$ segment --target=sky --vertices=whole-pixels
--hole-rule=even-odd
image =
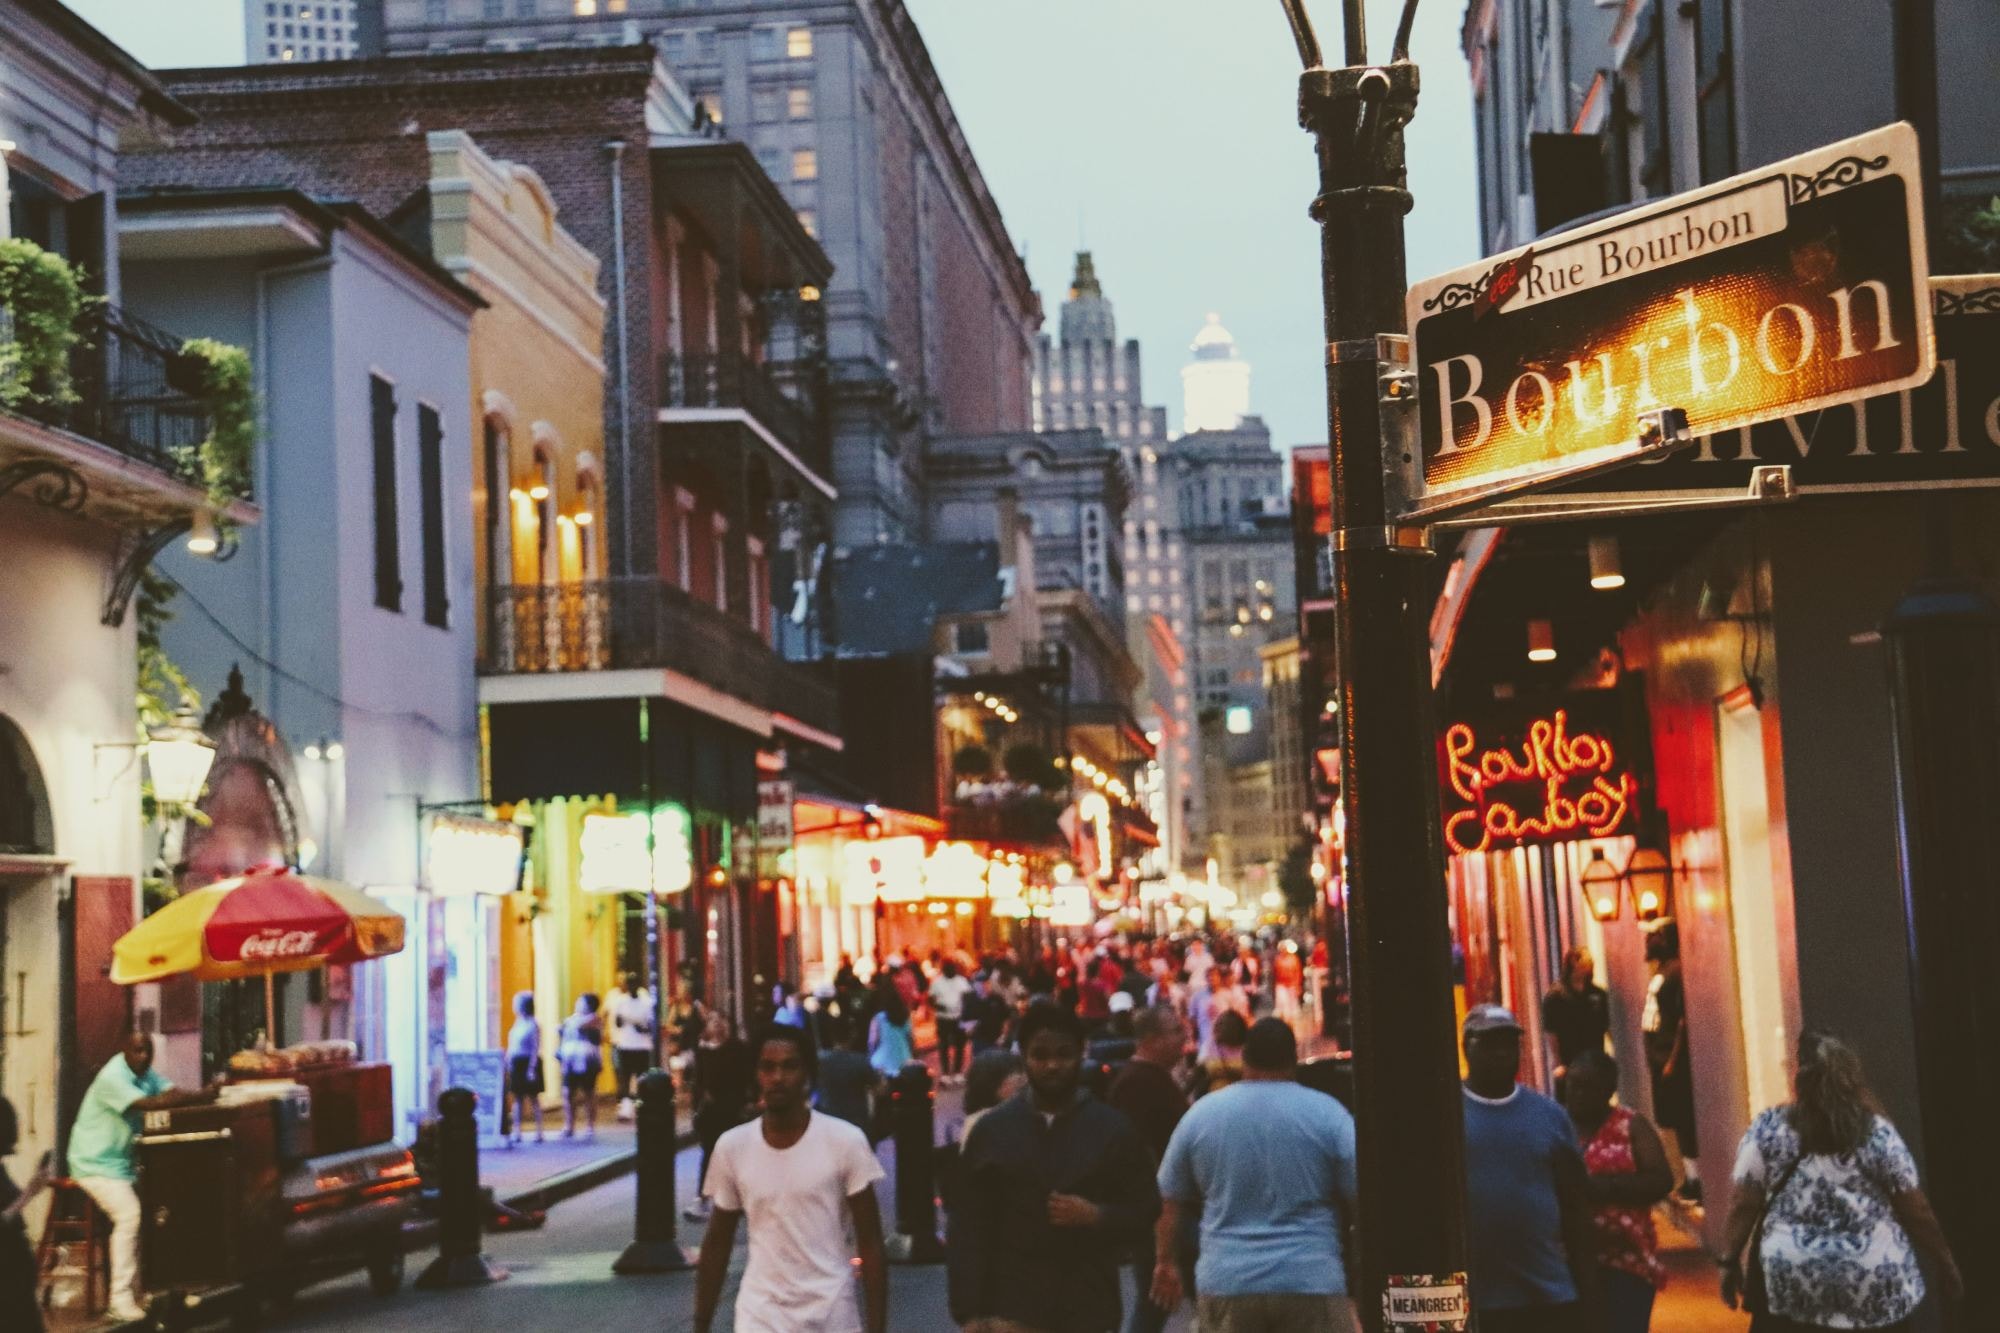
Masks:
[[[1325,440],[1317,234],[1305,211],[1316,189],[1312,140],[1296,123],[1297,58],[1278,0],[906,0],[1017,248],[1025,253],[1053,332],[1077,248],[1089,247],[1124,336],[1142,340],[1146,401],[1167,406],[1170,425],[1179,428],[1179,369],[1206,312],[1218,312],[1253,368],[1252,406],[1267,419],[1278,448]],[[1424,91],[1407,139],[1416,207],[1408,222],[1409,277],[1414,281],[1476,257],[1476,201],[1467,67],[1458,48],[1461,0],[1423,0],[1413,44]],[[241,0],[69,0],[70,6],[148,64],[162,67],[241,62]],[[1374,57],[1385,58],[1399,3],[1367,0]],[[1307,0],[1330,60],[1338,50],[1341,8],[1337,0]]]

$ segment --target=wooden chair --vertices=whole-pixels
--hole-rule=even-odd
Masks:
[[[86,1191],[74,1180],[63,1176],[51,1182],[52,1203],[37,1249],[38,1293],[44,1309],[49,1309],[57,1278],[83,1277],[86,1314],[95,1315],[108,1306],[110,1279],[108,1246],[110,1226]],[[73,1247],[82,1246],[80,1265]]]

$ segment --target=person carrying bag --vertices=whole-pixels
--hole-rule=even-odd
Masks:
[[[1829,1035],[1808,1031],[1800,1037],[1793,1102],[1761,1113],[1740,1144],[1734,1172],[1734,1196],[1725,1231],[1722,1288],[1724,1302],[1752,1313],[1752,1333],[1814,1333],[1827,1329],[1907,1330],[1927,1291],[1918,1253],[1927,1261],[1948,1303],[1956,1305],[1963,1295],[1962,1278],[1919,1182],[1913,1157],[1892,1124],[1880,1114],[1853,1050]]]

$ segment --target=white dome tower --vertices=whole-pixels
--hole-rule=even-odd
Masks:
[[[1250,363],[1240,359],[1234,339],[1220,322],[1219,315],[1211,311],[1191,345],[1192,361],[1181,369],[1184,401],[1182,432],[1235,429],[1250,410]]]

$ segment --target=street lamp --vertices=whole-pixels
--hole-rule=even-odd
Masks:
[[[1636,917],[1640,922],[1651,922],[1665,915],[1668,892],[1671,886],[1672,868],[1667,856],[1657,849],[1641,846],[1634,851],[1625,869],[1624,878],[1631,888]]]
[[[162,801],[180,805],[192,805],[200,798],[217,752],[215,744],[201,729],[198,718],[190,706],[184,703],[171,720],[149,729],[146,754],[156,796]]]
[[[1592,917],[1600,923],[1616,920],[1621,913],[1623,876],[1607,859],[1603,848],[1593,848],[1591,861],[1579,877]]]

